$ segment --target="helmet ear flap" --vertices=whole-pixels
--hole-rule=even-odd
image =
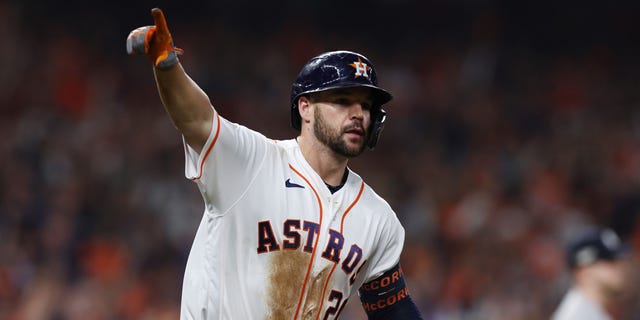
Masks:
[[[300,131],[301,129],[301,124],[302,120],[300,114],[300,112],[297,106],[298,105],[292,105],[291,112],[291,126],[296,130]],[[296,99],[295,103],[297,104],[298,100]]]
[[[370,150],[374,149],[376,145],[380,135],[384,128],[384,122],[385,124],[387,114],[385,110],[380,108],[373,112],[372,113],[372,122],[370,126],[370,132],[368,140],[367,145]]]

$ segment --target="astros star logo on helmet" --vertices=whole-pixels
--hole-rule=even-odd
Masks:
[[[363,76],[368,79],[369,79],[369,72],[370,72],[372,68],[365,63],[362,62],[360,58],[358,58],[358,61],[354,61],[353,64],[348,64],[356,69],[355,76],[355,78],[358,78],[359,76]]]

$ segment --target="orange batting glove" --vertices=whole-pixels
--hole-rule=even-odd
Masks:
[[[174,47],[172,37],[170,33],[162,10],[158,8],[153,8],[151,12],[154,19],[154,25],[141,27],[131,31],[127,38],[126,45],[127,53],[131,55],[138,54],[144,54],[153,63],[156,68],[164,70],[176,65],[179,61],[177,56],[183,53],[182,49]]]

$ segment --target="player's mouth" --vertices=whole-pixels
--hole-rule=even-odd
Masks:
[[[365,133],[365,131],[362,127],[358,126],[354,126],[347,128],[344,132],[348,138],[360,138],[364,137]]]

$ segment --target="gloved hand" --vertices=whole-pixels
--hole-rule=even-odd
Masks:
[[[158,8],[153,8],[151,12],[154,19],[154,25],[141,27],[131,31],[127,38],[126,45],[127,53],[131,55],[138,54],[144,54],[153,63],[156,68],[164,70],[176,65],[179,61],[177,56],[183,53],[182,49],[174,47],[172,37],[170,33],[162,10]]]

